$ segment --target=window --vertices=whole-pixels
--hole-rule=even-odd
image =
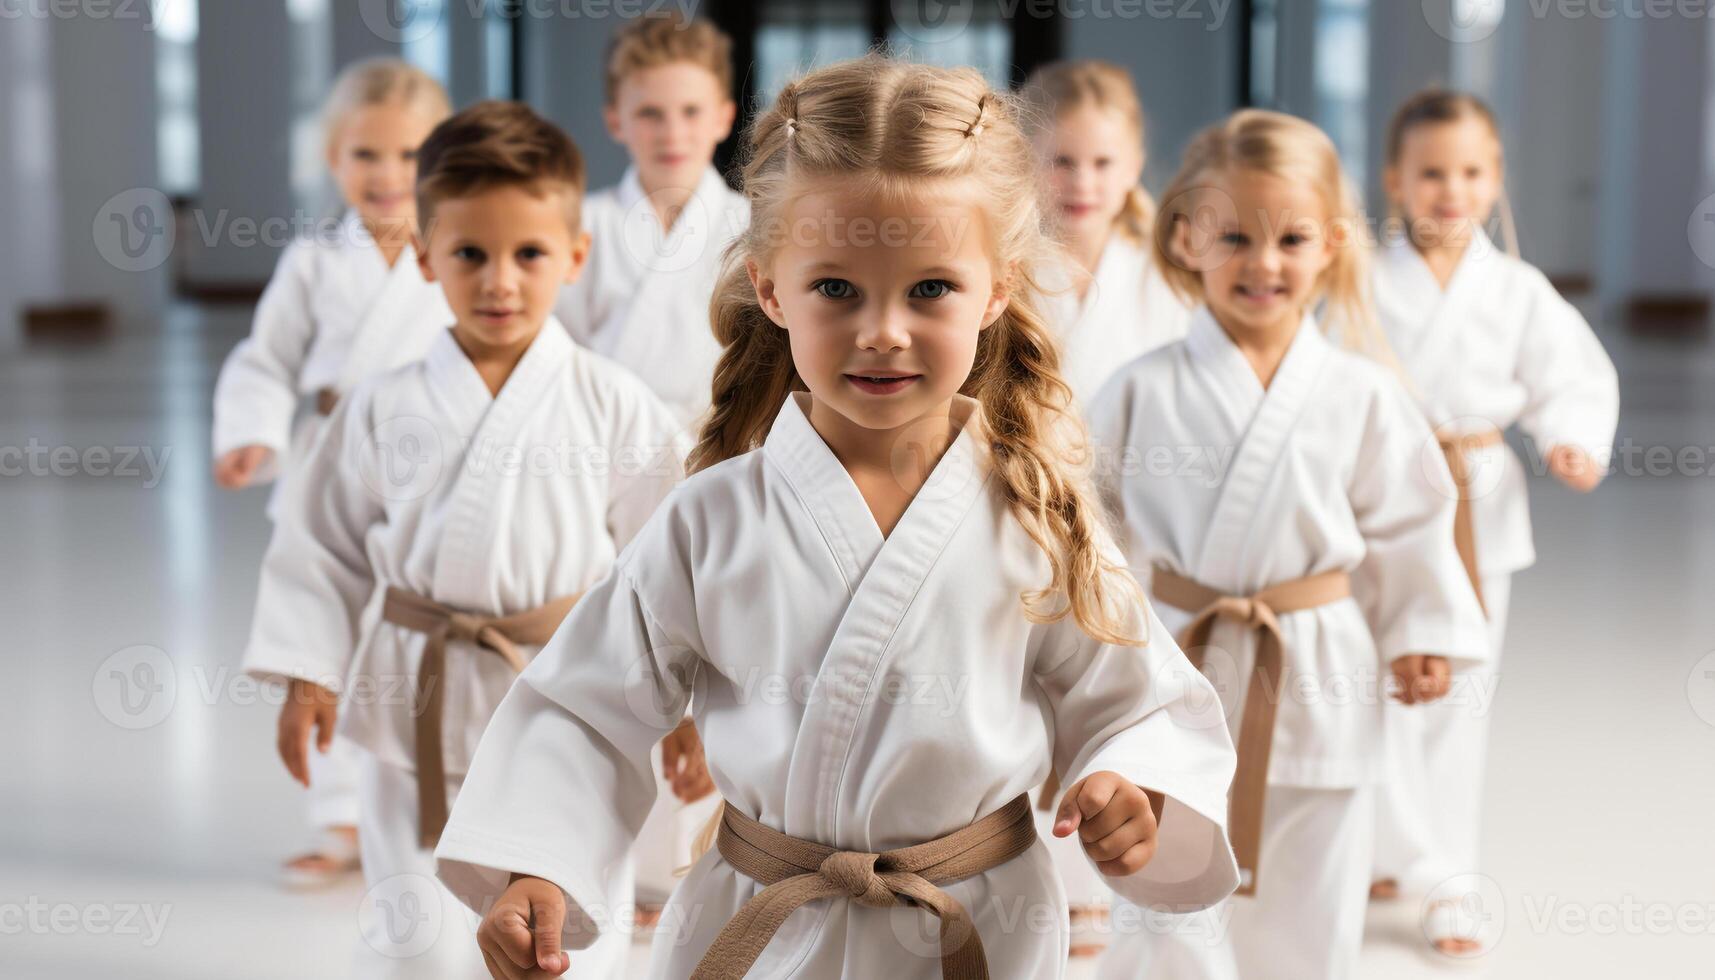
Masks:
[[[1357,187],[1365,186],[1367,135],[1365,119],[1368,90],[1369,55],[1368,0],[1321,0],[1318,8],[1315,39],[1315,64],[1316,122],[1333,140],[1340,153],[1343,167]]]
[[[162,6],[158,13],[156,81],[158,104],[158,164],[161,189],[171,197],[192,196],[200,185],[200,128],[198,120],[196,47],[198,32],[198,0],[180,0]]]

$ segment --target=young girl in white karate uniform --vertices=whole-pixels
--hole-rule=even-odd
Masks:
[[[1061,371],[1079,405],[1087,405],[1111,374],[1143,353],[1183,336],[1190,313],[1159,273],[1148,243],[1156,206],[1140,182],[1146,158],[1143,110],[1130,75],[1120,66],[1094,60],[1054,62],[1033,72],[1022,90],[1034,128],[1032,140],[1047,178],[1047,221],[1064,250],[1057,261],[1045,263],[1043,308],[1061,343]],[[1048,837],[1047,843],[1067,890],[1073,934],[1071,952],[1074,957],[1094,955],[1105,945],[1111,894],[1084,859],[1075,840]],[[1051,796],[1045,793],[1038,811],[1039,830],[1052,822]]]
[[[1045,311],[1062,343],[1062,372],[1081,405],[1087,403],[1113,372],[1141,354],[1184,336],[1190,311],[1170,289],[1155,264],[1148,240],[1155,212],[1154,202],[1140,183],[1146,157],[1143,109],[1130,75],[1123,68],[1103,61],[1054,62],[1034,72],[1023,89],[1038,127],[1032,136],[1049,180],[1048,220],[1072,261],[1051,263],[1045,277]]]
[[[1451,956],[1470,956],[1483,951],[1477,923],[1460,920],[1461,899],[1478,885],[1480,812],[1489,716],[1499,683],[1498,658],[1505,631],[1512,575],[1534,562],[1524,467],[1500,434],[1517,422],[1556,478],[1577,491],[1593,490],[1605,471],[1618,417],[1616,371],[1587,323],[1538,270],[1517,258],[1514,242],[1502,253],[1482,230],[1498,205],[1506,215],[1501,144],[1493,115],[1482,102],[1468,95],[1432,89],[1412,97],[1399,109],[1387,135],[1384,182],[1396,220],[1385,235],[1373,279],[1382,326],[1412,382],[1413,392],[1465,483],[1447,490],[1462,501],[1458,544],[1486,610],[1494,658],[1458,681],[1454,697],[1425,710],[1389,710],[1387,734],[1391,763],[1378,813],[1376,874],[1382,898],[1403,886],[1415,893],[1429,892],[1425,931],[1433,945]]]
[[[1138,901],[1199,910],[1227,895],[1237,878],[1222,826],[1232,755],[1225,729],[1194,710],[1213,699],[1120,564],[1085,476],[1066,461],[1082,451],[1055,441],[1068,401],[1030,281],[1043,250],[1030,149],[1009,100],[972,69],[947,70],[874,57],[823,68],[787,85],[749,133],[745,184],[753,221],[728,261],[711,317],[725,351],[715,372],[713,410],[689,465],[693,470],[512,689],[487,732],[437,852],[443,881],[486,917],[478,935],[495,978],[565,971],[565,948],[589,942],[614,894],[606,869],[625,855],[655,796],[648,748],[691,707],[724,805],[716,843],[678,884],[656,935],[650,978],[875,977],[906,980],[979,975],[1037,980],[1064,974],[1068,939],[1064,896],[1025,796],[1052,769],[1065,775],[1054,834],[1077,834],[1111,886]]]
[[[1356,976],[1370,871],[1373,787],[1381,770],[1382,692],[1389,667],[1405,699],[1416,702],[1445,694],[1451,665],[1485,657],[1484,623],[1451,539],[1455,507],[1427,476],[1445,469],[1429,429],[1391,368],[1329,341],[1312,315],[1319,302],[1346,344],[1380,353],[1363,288],[1367,273],[1359,214],[1331,141],[1307,121],[1249,109],[1195,137],[1156,225],[1155,248],[1173,286],[1197,305],[1186,339],[1142,357],[1116,375],[1088,411],[1103,489],[1123,526],[1123,547],[1133,568],[1147,571],[1160,615],[1214,680],[1240,746],[1229,823],[1246,882],[1225,907],[1170,923],[1147,911],[1125,919],[1100,963],[1103,978],[1275,978],[1343,980]]]
[[[288,244],[257,308],[251,334],[229,354],[216,381],[212,432],[215,481],[231,490],[279,478],[269,500],[268,513],[277,518],[286,479],[308,452],[337,399],[363,378],[419,359],[433,336],[453,322],[440,290],[422,278],[411,243],[417,211],[413,191],[418,145],[450,111],[446,94],[433,78],[400,60],[376,59],[354,63],[337,78],[323,111],[328,168],[348,209],[339,224]],[[314,757],[307,780],[310,823],[323,835],[319,850],[292,858],[284,867],[289,884],[325,883],[357,868],[355,771],[351,747],[337,738],[327,754]]]
[[[577,274],[589,245],[577,222],[585,174],[571,139],[520,104],[488,102],[463,111],[430,134],[422,150],[423,268],[444,290],[456,323],[434,334],[424,360],[364,381],[336,407],[290,492],[265,564],[245,669],[258,677],[291,682],[280,720],[279,748],[290,771],[301,779],[312,729],[324,747],[334,726],[360,746],[362,868],[370,889],[358,911],[372,972],[413,978],[482,976],[484,970],[466,913],[435,881],[432,849],[488,718],[521,669],[580,595],[600,580],[681,474],[684,445],[672,415],[633,375],[574,344],[551,315],[559,287]],[[576,960],[581,977],[623,978],[629,946],[624,909],[615,908],[604,940]],[[632,877],[621,854],[606,871],[617,887]]]

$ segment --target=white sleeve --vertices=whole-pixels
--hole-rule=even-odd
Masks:
[[[1365,610],[1383,665],[1409,653],[1441,655],[1466,666],[1489,657],[1486,624],[1455,545],[1454,518],[1457,497],[1446,464],[1432,431],[1402,386],[1389,378],[1376,390],[1367,407],[1362,439],[1348,495],[1367,552],[1355,574],[1354,590]]]
[[[506,695],[486,729],[437,848],[438,874],[456,896],[480,914],[491,908],[515,872],[541,878],[559,886],[567,897],[566,948],[585,949],[614,924],[615,910],[627,907],[635,897],[616,893],[632,844],[656,798],[650,750],[681,721],[702,659],[692,643],[664,626],[646,607],[622,556],[620,565],[584,597]]]
[[[317,329],[310,314],[313,245],[296,242],[287,247],[257,306],[251,333],[229,354],[219,374],[214,392],[213,452],[216,457],[245,445],[263,445],[273,450],[277,460],[290,445],[292,421],[299,401],[298,378]],[[258,476],[273,479],[273,467]]]
[[[1055,771],[1064,774],[1062,791],[1098,771],[1115,771],[1140,787],[1165,795],[1155,858],[1134,876],[1102,878],[1111,888],[1134,903],[1190,913],[1226,898],[1240,881],[1226,830],[1228,794],[1237,761],[1219,698],[1208,681],[1190,665],[1171,635],[1145,602],[1134,605],[1133,630],[1147,630],[1148,644],[1144,648],[1108,645],[1086,635],[1070,617],[1047,628],[1044,651],[1069,650],[1035,677],[1052,707]]]
[[[622,386],[614,430],[607,519],[609,532],[617,548],[623,549],[646,523],[670,490],[684,477],[684,461],[691,447],[688,435],[663,403],[641,383]]]
[[[1546,451],[1560,445],[1578,446],[1604,465],[1608,460],[1617,424],[1619,397],[1616,371],[1600,342],[1582,315],[1539,274],[1531,296],[1516,369],[1517,380],[1526,388],[1527,400],[1519,425]]]
[[[385,510],[364,479],[362,454],[373,449],[369,433],[373,432],[370,391],[363,385],[337,404],[322,435],[281,502],[282,510],[264,559],[251,635],[244,659],[244,670],[262,679],[303,678],[337,691],[342,687],[359,635],[361,613],[375,590],[375,577],[365,543],[370,529],[385,520]]]

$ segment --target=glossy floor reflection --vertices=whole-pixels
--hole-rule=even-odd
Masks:
[[[357,940],[358,887],[297,896],[274,886],[276,862],[303,842],[300,798],[272,757],[274,708],[235,672],[266,536],[263,492],[217,493],[208,477],[208,396],[220,358],[246,327],[246,310],[185,308],[94,347],[37,347],[0,365],[0,547],[9,560],[0,576],[1,652],[8,682],[0,686],[0,788],[0,978],[274,978],[343,976]],[[1489,772],[1487,860],[1504,928],[1499,946],[1466,976],[1586,978],[1707,976],[1715,948],[1715,654],[1715,351],[1701,342],[1637,341],[1607,332],[1624,385],[1623,441],[1660,449],[1586,499],[1540,479],[1533,487],[1541,564],[1518,579]],[[1422,947],[1411,902],[1373,909],[1364,976],[1410,979],[1446,972]]]

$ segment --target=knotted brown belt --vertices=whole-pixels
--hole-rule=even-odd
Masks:
[[[1201,670],[1210,635],[1217,619],[1225,618],[1243,624],[1258,633],[1255,657],[1249,680],[1237,745],[1237,767],[1231,792],[1229,832],[1237,861],[1244,872],[1237,894],[1254,895],[1256,887],[1268,769],[1278,705],[1284,683],[1284,643],[1277,616],[1325,605],[1351,596],[1349,575],[1339,569],[1276,584],[1247,597],[1228,595],[1157,565],[1152,572],[1152,592],[1160,602],[1196,614],[1177,639],[1192,664]]]
[[[811,900],[843,896],[872,909],[914,904],[939,918],[942,980],[987,980],[989,974],[982,942],[965,907],[938,886],[990,870],[1025,852],[1037,839],[1027,796],[1021,795],[1000,809],[955,832],[922,844],[879,853],[845,851],[794,837],[766,826],[725,803],[717,843],[721,856],[737,871],[767,886],[747,902],[722,929],[691,976],[692,980],[741,980],[790,914]]]
[[[332,414],[339,400],[339,394],[337,390],[331,387],[324,387],[317,390],[315,394],[315,411],[322,416],[327,416]]]
[[[1504,438],[1497,428],[1465,433],[1437,432],[1437,440],[1444,455],[1458,493],[1455,514],[1455,546],[1478,601],[1486,616],[1487,612],[1482,592],[1476,547],[1470,489],[1472,474],[1466,456],[1468,451],[1500,445]]]
[[[419,796],[420,843],[424,847],[435,846],[448,817],[442,737],[446,644],[449,639],[471,642],[501,656],[517,672],[527,665],[517,645],[545,645],[580,596],[563,597],[522,613],[494,618],[463,613],[398,587],[388,587],[381,616],[388,623],[428,635],[416,681],[414,702],[416,771]]]

